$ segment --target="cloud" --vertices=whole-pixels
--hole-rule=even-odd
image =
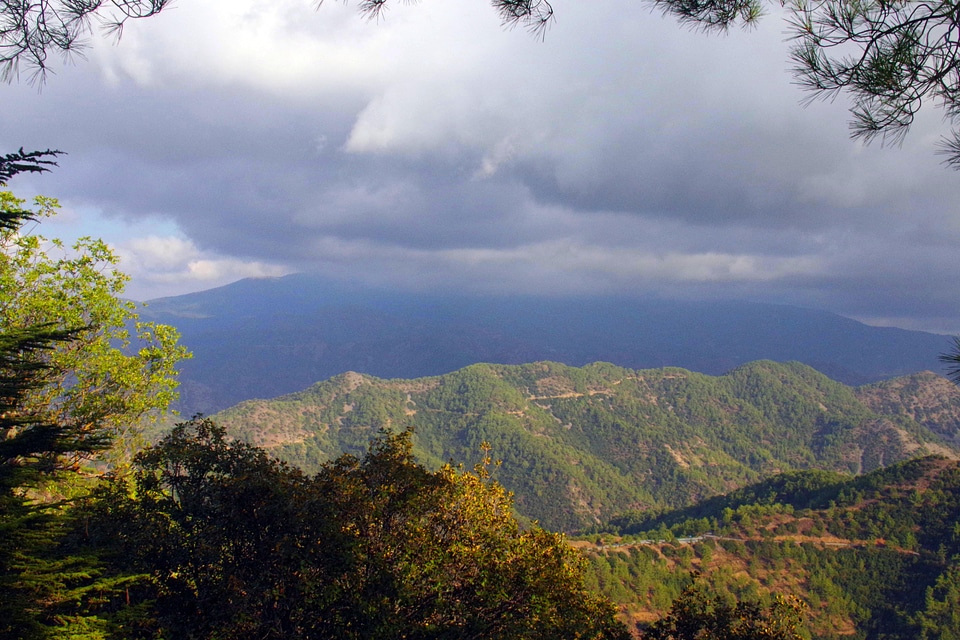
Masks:
[[[124,250],[137,289],[149,297],[221,284],[227,279],[308,269],[355,282],[387,282],[396,287],[481,291],[663,293],[688,296],[735,297],[810,305],[868,318],[942,327],[944,318],[960,314],[960,287],[949,278],[960,243],[960,183],[933,153],[943,125],[937,113],[923,114],[901,148],[850,142],[844,100],[799,107],[803,94],[791,84],[782,16],[769,15],[757,30],[720,37],[691,32],[629,0],[557,4],[558,18],[542,42],[522,31],[503,31],[488,3],[471,0],[394,5],[380,23],[364,21],[351,3],[326,3],[318,10],[307,0],[211,0],[179,4],[157,17],[130,25],[119,45],[97,41],[85,61],[60,69],[43,90],[17,85],[5,87],[0,149],[59,147],[70,152],[53,174],[20,178],[15,187],[60,196],[82,215],[99,210],[94,230]]]
[[[146,299],[178,294],[185,287],[196,290],[217,287],[246,277],[274,277],[288,274],[290,270],[278,265],[221,256],[201,251],[193,242],[183,238],[171,236],[150,236],[131,239],[116,249],[121,258],[121,268],[132,277],[133,286],[128,288],[127,295],[135,299]]]

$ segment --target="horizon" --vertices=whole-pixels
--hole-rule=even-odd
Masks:
[[[671,297],[659,294],[602,293],[556,294],[481,292],[447,291],[438,291],[410,289],[404,292],[413,295],[427,295],[445,297],[452,297],[508,299],[543,299],[555,301],[602,300],[617,300],[648,301],[661,300],[671,302],[702,303],[740,303],[769,306],[778,306],[830,314],[876,328],[886,328],[920,332],[949,337],[960,336],[960,328],[939,330],[906,326],[891,323],[890,319],[874,319],[849,316],[829,309],[784,302],[753,300],[742,298],[699,298]],[[148,306],[159,301],[228,288],[248,280],[253,281],[263,281],[278,280],[292,276],[305,276],[311,279],[317,275],[304,272],[294,272],[281,275],[257,276],[249,276],[207,288],[193,290],[147,299],[139,299],[125,296],[136,303]],[[378,292],[395,294],[398,290],[383,286],[358,284],[354,282],[330,280],[324,284],[335,287],[347,287],[370,294]]]

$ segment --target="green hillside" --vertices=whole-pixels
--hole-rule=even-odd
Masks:
[[[619,604],[623,618],[642,623],[661,617],[675,597],[695,578],[725,598],[765,599],[773,593],[795,595],[807,604],[809,628],[816,638],[954,638],[960,631],[956,613],[960,608],[960,467],[956,461],[933,457],[909,461],[854,478],[819,472],[800,472],[767,480],[697,506],[641,518],[617,518],[604,529],[616,533],[593,536],[576,544],[590,557],[589,585]]]
[[[915,377],[913,394],[903,385],[885,396],[877,385],[869,388],[870,403],[864,401],[864,391],[839,384],[805,365],[757,361],[716,377],[678,369],[629,370],[600,362],[580,368],[545,362],[516,366],[479,364],[442,376],[409,380],[383,380],[350,372],[274,400],[245,402],[215,416],[229,432],[309,471],[343,452],[361,453],[378,430],[414,429],[416,456],[430,468],[450,460],[470,466],[480,459],[482,443],[490,443],[492,456],[502,461],[493,476],[516,495],[516,511],[551,529],[573,531],[589,527],[629,510],[682,506],[741,487],[777,473],[800,469],[823,469],[846,473],[861,473],[928,452],[955,455],[951,445],[960,413],[949,397],[936,407],[924,388],[943,379]],[[954,422],[943,420],[938,434],[917,420],[917,407],[907,410],[909,403],[925,405],[927,414],[952,415]]]

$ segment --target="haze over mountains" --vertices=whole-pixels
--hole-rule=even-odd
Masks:
[[[211,413],[251,398],[269,398],[303,389],[314,383],[351,370],[383,378],[414,378],[447,373],[477,362],[516,364],[548,360],[575,366],[601,361],[632,368],[675,366],[716,376],[753,360],[800,361],[845,384],[858,385],[938,367],[937,356],[951,347],[944,335],[871,326],[827,312],[784,306],[731,301],[709,302],[599,297],[565,298],[518,296],[476,296],[403,292],[339,285],[305,274],[278,278],[243,280],[221,288],[149,302],[143,318],[174,325],[196,357],[183,366],[181,411]]]

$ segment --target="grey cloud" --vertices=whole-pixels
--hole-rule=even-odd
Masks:
[[[307,15],[281,2],[285,15],[267,25],[312,52],[307,36],[332,39],[329,60],[258,62],[255,45],[230,44],[243,61],[162,54],[179,32],[145,23],[136,38],[53,76],[42,92],[22,84],[0,88],[5,93],[0,142],[7,148],[57,146],[70,152],[56,173],[19,183],[102,211],[119,221],[156,216],[173,219],[198,248],[222,256],[327,273],[336,277],[408,287],[483,291],[622,292],[745,298],[816,306],[863,317],[937,320],[960,314],[960,292],[950,276],[960,239],[956,202],[960,201],[960,178],[941,167],[932,152],[941,124],[936,116],[923,118],[901,149],[865,148],[848,140],[844,103],[798,106],[803,95],[789,83],[782,28],[773,15],[759,31],[718,38],[688,32],[623,0],[562,6],[558,23],[541,43],[486,23],[464,26],[449,17],[460,8],[421,4],[379,26],[358,23],[338,12],[328,25],[323,12]],[[351,37],[367,56],[349,57]],[[218,55],[212,43],[198,50],[212,58]],[[435,21],[435,34],[418,20]]]

